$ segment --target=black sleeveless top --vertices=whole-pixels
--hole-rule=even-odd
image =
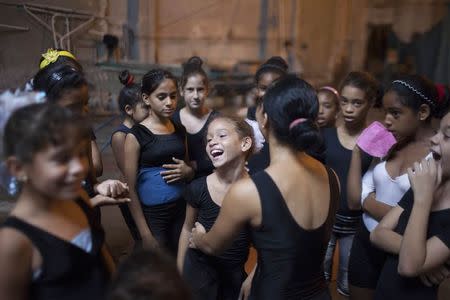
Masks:
[[[155,134],[142,124],[137,124],[132,127],[130,134],[133,134],[136,138],[140,146],[139,168],[156,167],[160,167],[164,164],[174,164],[173,157],[181,160],[185,160],[185,153],[186,149],[185,144],[185,131],[183,127],[181,127],[174,123],[175,131],[170,134]]]
[[[205,228],[207,232],[212,228],[220,212],[221,207],[214,202],[209,192],[207,184],[207,177],[202,177],[191,182],[185,190],[184,197],[187,203],[198,210],[196,221],[202,224]],[[246,228],[239,233],[239,234],[228,249],[218,257],[210,257],[214,262],[227,264],[228,265],[239,266],[239,265],[243,266],[247,260],[249,251],[250,241],[249,230]],[[188,251],[193,251],[202,256],[208,256],[195,249],[188,249]]]
[[[206,137],[208,125],[212,121],[215,116],[219,115],[219,112],[213,110],[208,117],[204,125],[197,133],[191,134],[187,132],[184,126],[181,122],[180,114],[180,110],[177,110],[174,114],[172,118],[174,123],[178,125],[179,127],[183,127],[186,132],[187,142],[188,148],[188,152],[190,160],[196,162],[197,168],[195,172],[195,178],[206,176],[212,173],[214,168],[212,163],[209,158],[206,152]]]
[[[318,229],[306,230],[300,227],[291,214],[280,191],[270,176],[264,171],[251,176],[257,188],[261,202],[262,216],[262,223],[259,229],[253,229],[251,232],[253,244],[257,250],[258,264],[253,281],[250,299],[311,299],[327,290],[327,284],[325,280],[323,266],[325,254],[330,236],[337,200],[339,196],[339,189],[337,180],[331,169],[327,168],[330,187],[329,213],[325,221]],[[316,201],[322,201],[322,197],[318,196]]]
[[[101,249],[104,243],[104,232],[100,224],[96,222],[93,211],[82,199],[75,200],[85,213],[89,223],[92,237],[92,248],[89,253],[67,241],[61,239],[44,230],[13,216],[8,217],[2,225],[2,227],[6,227],[13,228],[23,233],[32,243],[38,250],[42,258],[42,272],[39,277],[31,282],[30,287],[29,298],[35,300],[45,299],[46,300],[93,300],[104,299],[104,295],[107,285],[109,276],[101,253]]]
[[[257,153],[252,154],[249,158],[247,166],[249,170],[249,174],[255,174],[265,169],[269,166],[270,162],[270,155],[269,144],[265,141],[264,140],[263,146],[259,152]],[[256,106],[252,106],[247,108],[247,119],[251,120],[256,121]]]
[[[343,147],[339,140],[336,128],[324,128],[322,132],[326,148],[325,153],[325,157],[326,165],[333,169],[338,176],[340,182],[341,190],[339,201],[339,207],[336,216],[336,220],[333,229],[334,232],[342,234],[355,234],[359,227],[360,227],[362,211],[360,210],[351,210],[348,208],[347,191],[347,179],[352,155],[352,151]],[[370,166],[372,159],[372,157],[362,151],[362,175],[366,172]]]

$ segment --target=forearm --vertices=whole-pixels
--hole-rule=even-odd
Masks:
[[[393,207],[382,202],[376,200],[374,194],[370,194],[365,200],[363,203],[362,207],[364,211],[370,215],[378,221],[382,221],[381,220],[392,208]]]
[[[103,245],[101,250],[104,261],[105,266],[110,274],[112,275],[115,273],[116,269],[116,267],[113,259],[109,251],[106,246],[107,245]]]
[[[131,201],[128,204],[132,217],[135,222],[138,229],[139,233],[143,239],[149,237],[153,237],[151,232],[145,219],[140,202],[139,198],[136,192],[135,191],[134,187],[130,186],[130,197]]]
[[[352,210],[357,210],[361,209],[361,198],[362,174],[361,170],[362,166],[361,161],[361,151],[357,145],[352,152],[351,162],[350,164],[347,181],[347,195],[348,207]]]
[[[400,248],[402,240],[402,236],[392,230],[382,227],[378,226],[371,232],[370,237],[371,242],[380,248],[387,252],[398,255],[400,251]]]
[[[428,221],[431,204],[421,204],[415,203],[412,210],[403,238],[400,249],[398,269],[399,273],[405,276],[418,276],[421,272],[426,260],[427,234]],[[427,202],[432,203],[432,200]]]
[[[180,234],[178,249],[177,262],[177,266],[180,273],[182,274],[183,270],[184,262],[185,255],[188,248],[191,228],[187,228],[187,226],[183,226],[182,230]]]

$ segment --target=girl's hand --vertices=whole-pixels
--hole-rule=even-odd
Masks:
[[[197,243],[201,237],[202,236],[207,233],[204,227],[201,223],[197,222],[196,221],[195,226],[192,230],[191,236],[189,239],[189,247],[197,249]]]
[[[415,202],[425,204],[432,204],[433,194],[438,185],[440,184],[441,180],[442,173],[440,165],[432,158],[428,159],[424,159],[420,162],[415,162],[413,168],[408,168],[408,175],[411,186],[414,192],[414,196]]]
[[[99,194],[90,199],[90,202],[93,207],[100,206],[111,205],[115,205],[125,203],[127,203],[131,201],[130,198],[113,198]]]
[[[98,184],[95,188],[96,191],[101,195],[110,197],[114,198],[127,196],[128,192],[128,185],[118,180],[108,179]]]
[[[450,271],[446,265],[444,264],[436,269],[421,275],[420,274],[420,279],[425,286],[431,287],[434,285],[438,285],[447,278],[449,277],[450,273]]]
[[[168,184],[183,180],[188,180],[193,177],[194,174],[193,169],[182,160],[176,159],[177,158],[172,158],[174,162],[174,164],[166,164],[162,165],[163,168],[170,169],[166,171],[163,171],[160,173],[163,178]]]
[[[244,281],[241,286],[240,292],[238,298],[238,300],[246,300],[248,299],[250,295],[252,282],[253,276],[251,276],[249,275]]]
[[[144,249],[155,249],[159,247],[159,243],[158,242],[151,234],[148,234],[141,237],[142,239],[142,245]]]

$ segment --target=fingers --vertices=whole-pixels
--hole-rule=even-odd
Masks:
[[[428,280],[427,276],[423,275],[421,275],[420,278],[421,282],[426,286],[428,287],[432,287],[433,284]]]
[[[162,167],[166,169],[175,169],[180,167],[180,165],[178,164],[163,164]]]
[[[161,171],[160,174],[160,175],[164,177],[164,176],[169,175],[175,174],[179,174],[182,172],[178,169],[174,169],[174,170]]]

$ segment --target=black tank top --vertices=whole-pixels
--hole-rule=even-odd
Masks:
[[[185,190],[184,197],[187,203],[198,210],[197,215],[197,222],[201,223],[205,228],[207,232],[212,228],[220,212],[221,207],[214,202],[209,192],[207,184],[207,177],[202,177],[191,182]],[[211,259],[220,263],[231,265],[244,265],[248,257],[250,242],[249,230],[246,226],[237,236],[230,247],[223,253],[219,256]],[[193,251],[200,255],[207,256],[197,249],[190,249],[187,251]]]
[[[6,219],[2,226],[13,228],[23,233],[32,243],[38,250],[42,258],[42,272],[39,277],[31,282],[30,287],[29,298],[35,300],[45,299],[46,300],[93,300],[104,299],[104,295],[107,285],[109,276],[105,266],[101,251],[104,241],[104,232],[100,224],[96,222],[93,211],[83,200],[80,199],[75,202],[82,208],[88,219],[92,237],[92,249],[89,253],[78,247],[18,218],[11,216]]]
[[[214,168],[212,163],[209,158],[206,152],[206,139],[207,129],[209,124],[215,116],[216,116],[220,113],[213,110],[208,117],[204,125],[197,133],[191,134],[187,132],[186,133],[189,157],[191,161],[195,161],[197,166],[195,173],[195,178],[206,176],[212,173]],[[172,118],[174,123],[183,128],[185,126],[181,123],[180,112],[178,109],[174,114]]]
[[[174,123],[175,131],[170,134],[155,134],[142,124],[137,124],[132,127],[130,134],[133,134],[136,138],[140,146],[140,150],[139,167],[160,167],[164,164],[174,164],[173,157],[181,160],[185,160],[185,153],[186,149],[185,144],[185,131],[183,127],[181,127]]]
[[[335,208],[339,194],[339,189],[336,178],[331,169],[327,168],[330,188],[329,211],[325,222],[315,230],[306,230],[300,227],[291,214],[280,191],[270,176],[264,171],[251,176],[257,188],[261,202],[262,216],[262,223],[260,228],[251,230],[252,240],[257,251],[258,264],[252,285],[250,299],[311,299],[327,290],[327,284],[324,277],[323,262],[331,231]],[[326,200],[318,195],[317,201]]]
[[[348,208],[347,191],[347,179],[352,155],[352,151],[343,147],[339,140],[336,128],[325,128],[322,132],[326,148],[325,155],[326,165],[335,170],[340,182],[341,190],[339,201],[339,207],[336,216],[336,220],[333,229],[334,232],[342,234],[355,234],[360,226],[362,212],[359,210],[351,210]],[[362,175],[366,172],[370,166],[372,159],[373,158],[363,152],[362,153]]]

